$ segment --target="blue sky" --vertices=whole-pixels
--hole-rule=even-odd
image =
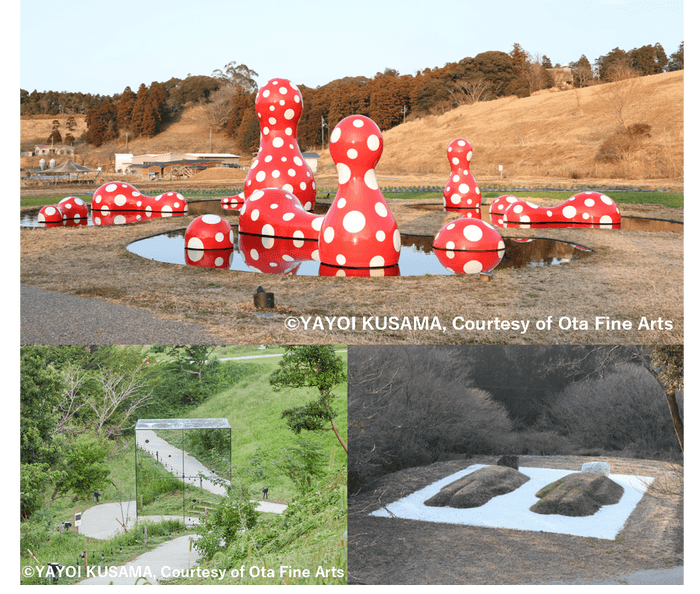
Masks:
[[[256,71],[259,86],[275,76],[314,88],[345,76],[372,76],[390,66],[405,75],[491,50],[510,52],[516,42],[531,54],[547,55],[553,63],[569,62],[585,54],[591,62],[616,47],[627,50],[659,42],[670,56],[684,39],[682,0],[439,0],[432,2],[403,2],[379,0],[356,0],[348,2],[269,0],[178,0],[125,3],[90,0],[23,0],[19,1],[20,88],[27,90],[75,91],[108,95],[122,92],[126,87],[195,74],[209,75],[232,60]]]

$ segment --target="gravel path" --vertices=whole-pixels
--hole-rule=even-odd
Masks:
[[[75,296],[21,284],[20,323],[22,345],[41,344],[46,345],[69,344],[215,344],[219,341],[205,328],[190,322],[164,319],[145,309],[117,304],[102,300]]]

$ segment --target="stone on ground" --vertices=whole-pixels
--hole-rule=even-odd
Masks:
[[[522,473],[512,468],[501,466],[489,466],[479,469],[444,487],[440,492],[426,501],[425,505],[436,507],[471,508],[482,506],[494,497],[512,492],[530,479]]]
[[[575,517],[594,515],[603,505],[617,504],[624,493],[624,488],[609,478],[599,473],[582,472],[567,475],[561,479],[550,484],[539,491],[536,495],[541,500],[529,508],[532,512],[543,514],[554,514]]]

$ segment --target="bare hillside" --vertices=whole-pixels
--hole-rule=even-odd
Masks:
[[[497,166],[503,165],[503,177],[508,180],[577,181],[658,181],[668,184],[683,184],[683,94],[684,72],[679,71],[567,91],[547,90],[527,98],[508,97],[459,107],[443,114],[419,117],[384,132],[384,152],[377,168],[380,177],[419,178],[442,184],[450,173],[445,149],[454,138],[466,138],[473,146],[472,170],[479,183],[502,178]],[[187,109],[158,136],[148,139],[130,139],[127,148],[126,137],[98,148],[78,144],[76,161],[108,170],[115,152],[154,153],[173,151],[240,153],[232,139],[223,133],[212,132],[202,116],[200,105]],[[44,141],[50,133],[53,117],[22,118],[21,141],[23,147]],[[335,168],[328,151],[323,149],[318,177],[335,178]],[[615,159],[605,161],[595,157],[605,146]],[[76,118],[81,128],[76,137],[84,130],[84,118]],[[251,156],[242,154],[242,165],[248,165]],[[36,166],[30,162],[22,162],[23,166]],[[637,134],[629,134],[625,130],[637,130]]]

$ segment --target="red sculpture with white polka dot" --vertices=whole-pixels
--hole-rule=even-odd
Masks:
[[[243,194],[246,200],[255,190],[273,187],[283,189],[295,195],[307,211],[313,210],[316,197],[316,188],[313,173],[301,154],[297,140],[297,125],[303,109],[303,99],[300,91],[290,80],[275,77],[258,91],[255,103],[256,112],[260,123],[260,149],[246,177]],[[229,208],[236,202],[230,197],[226,198]]]
[[[605,194],[591,191],[576,194],[557,206],[552,207],[540,206],[524,201],[512,204],[506,209],[503,219],[505,227],[528,228],[532,226],[563,227],[585,227],[620,228],[621,222],[621,214],[615,202]]]
[[[512,205],[518,202],[523,202],[521,199],[511,195],[501,195],[492,202],[489,207],[489,212],[491,223],[500,227],[504,226],[504,215],[506,210]]]
[[[463,217],[447,224],[439,231],[433,243],[434,252],[442,265],[458,274],[481,273],[490,272],[499,264],[505,253],[505,244],[499,233],[491,224],[479,219],[471,219]]]
[[[319,250],[322,274],[336,273],[347,274],[343,269],[373,269],[375,274],[392,273],[388,268],[398,266],[401,244],[401,239],[397,224],[385,201],[376,179],[375,168],[383,149],[383,139],[378,126],[369,118],[359,115],[352,115],[340,121],[331,134],[329,148],[338,172],[338,189],[335,199],[324,218],[319,239]]]
[[[233,230],[229,222],[218,215],[212,214],[205,214],[194,219],[189,225],[185,233],[185,248],[188,250],[227,250],[234,248],[234,235]]]
[[[306,211],[297,197],[293,194],[285,190],[277,188],[266,188],[252,193],[240,210],[239,223],[239,231],[244,234],[259,235],[317,241],[323,220],[323,215],[317,215]]]
[[[470,143],[463,139],[454,139],[448,147],[447,154],[451,171],[449,179],[443,191],[443,203],[446,209],[452,211],[460,211],[466,218],[481,218],[481,193],[470,170],[470,163],[473,153]]]

